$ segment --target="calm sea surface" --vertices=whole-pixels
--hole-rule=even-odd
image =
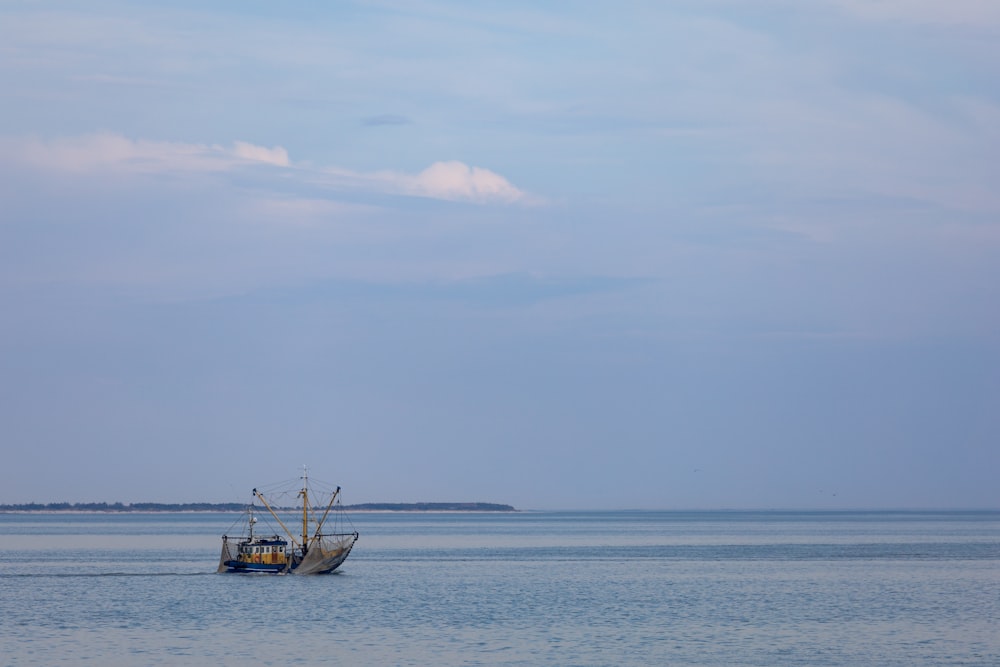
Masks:
[[[0,513],[0,665],[315,665],[332,663],[390,665],[1000,665],[1000,512],[815,513],[767,512],[528,512],[513,514],[355,514],[350,518],[362,537],[338,575],[314,576],[216,575],[221,534],[231,529],[234,514],[59,515]]]

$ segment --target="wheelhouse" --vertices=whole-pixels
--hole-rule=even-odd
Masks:
[[[287,542],[278,536],[274,536],[268,539],[261,539],[240,543],[236,561],[249,564],[278,565],[284,565],[288,563],[287,550]]]

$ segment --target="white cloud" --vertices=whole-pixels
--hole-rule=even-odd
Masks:
[[[447,161],[435,163],[415,176],[402,175],[397,179],[402,188],[415,195],[440,199],[484,202],[489,201],[512,203],[526,200],[525,194],[514,186],[503,177],[487,169],[469,166],[459,161]]]
[[[277,146],[270,149],[263,147],[240,141],[235,141],[233,152],[237,157],[252,161],[258,161],[277,166],[286,167],[290,166],[289,158],[287,152],[283,147]]]
[[[315,167],[293,164],[286,149],[280,146],[266,147],[238,140],[230,147],[212,145],[130,139],[114,133],[96,134],[47,140],[9,138],[0,140],[0,147],[8,158],[40,169],[75,172],[114,171],[142,173],[185,172],[222,172],[254,165],[263,165],[280,168],[293,168],[304,182],[320,182],[346,189],[478,203],[532,203],[536,200],[514,186],[504,177],[490,170],[454,161],[436,162],[417,174],[389,171],[367,173],[332,167]]]

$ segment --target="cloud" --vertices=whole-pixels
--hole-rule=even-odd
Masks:
[[[858,17],[871,20],[885,20],[951,26],[957,25],[996,28],[1000,27],[1000,4],[993,0],[951,0],[944,2],[937,0],[831,0],[834,5]]]
[[[266,147],[238,140],[230,146],[130,139],[114,133],[98,133],[83,136],[45,140],[16,138],[0,139],[0,148],[7,159],[45,170],[77,172],[114,171],[150,174],[172,172],[224,172],[252,166],[266,166],[292,170],[303,183],[333,186],[339,189],[375,192],[382,194],[416,196],[442,200],[481,203],[525,204],[537,201],[491,170],[455,161],[436,162],[417,174],[391,171],[361,172],[335,167],[320,167],[293,164],[286,149],[280,146]]]
[[[410,124],[411,120],[404,116],[392,114],[384,114],[382,115],[378,115],[365,117],[362,121],[364,125],[369,126],[400,125]]]
[[[9,155],[30,165],[45,169],[79,172],[102,170],[118,170],[145,173],[175,171],[203,172],[224,171],[248,164],[260,163],[282,166],[289,166],[287,152],[281,147],[268,148],[238,141],[230,148],[217,145],[194,144],[130,139],[114,133],[99,133],[76,137],[62,138],[45,141],[36,139],[8,140],[1,143]]]
[[[284,148],[277,146],[270,149],[240,141],[234,143],[233,155],[246,160],[261,162],[287,168],[290,164],[287,152]]]
[[[510,183],[503,177],[487,169],[472,167],[457,161],[448,161],[435,163],[415,176],[409,177],[405,176],[399,179],[403,187],[414,195],[447,200],[481,201],[493,201],[511,203],[526,200],[525,194]]]
[[[804,6],[801,0],[768,0],[762,4],[773,8],[800,13],[821,8],[826,6],[855,18],[867,21],[890,22],[905,24],[919,24],[932,27],[968,27],[980,30],[995,30],[1000,27],[1000,4],[993,0],[949,0],[945,2],[938,0],[822,0]],[[701,4],[707,7],[742,8],[746,0],[705,0]]]

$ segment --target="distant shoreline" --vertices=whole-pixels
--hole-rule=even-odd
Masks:
[[[27,503],[19,504],[0,505],[0,513],[61,513],[70,514],[93,513],[117,513],[240,512],[246,509],[246,504],[238,503],[134,503],[130,504],[116,503]],[[355,512],[518,512],[513,506],[505,504],[477,502],[435,502],[431,503],[419,502],[417,503],[366,503],[342,506],[344,510]],[[277,507],[277,511],[295,511],[302,508],[286,507]]]

